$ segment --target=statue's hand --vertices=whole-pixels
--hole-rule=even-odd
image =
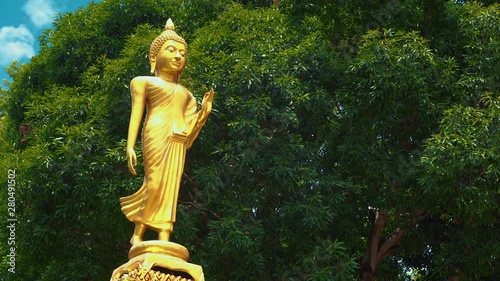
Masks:
[[[212,109],[212,106],[214,94],[214,90],[212,89],[206,93],[205,94],[202,101],[201,112],[201,114],[200,119],[203,120],[207,119]]]
[[[135,152],[133,148],[127,148],[126,154],[127,156],[128,168],[131,174],[135,176],[137,175],[137,174],[134,167],[135,166],[137,165],[137,157]]]

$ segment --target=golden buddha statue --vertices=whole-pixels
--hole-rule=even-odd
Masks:
[[[196,112],[197,104],[193,95],[186,88],[179,84],[179,77],[185,66],[187,50],[187,43],[175,31],[174,23],[169,19],[163,32],[152,43],[150,48],[149,59],[151,66],[151,71],[156,76],[140,76],[133,79],[130,84],[132,100],[132,108],[129,127],[126,152],[129,170],[133,175],[137,174],[134,167],[137,163],[137,157],[134,149],[141,121],[146,107],[147,112],[142,131],[142,144],[144,163],[144,181],[141,187],[136,193],[120,199],[123,212],[129,220],[135,224],[135,229],[130,242],[133,246],[140,243],[147,227],[158,232],[158,240],[169,241],[176,217],[177,198],[185,161],[186,150],[190,147],[205,123],[211,111],[214,94],[213,89],[204,95],[200,111]]]
[[[163,32],[153,41],[150,48],[149,59],[153,76],[140,76],[133,79],[130,84],[132,108],[126,149],[128,168],[133,175],[137,175],[134,167],[137,163],[137,157],[134,149],[145,108],[147,112],[142,131],[142,144],[145,176],[142,186],[136,193],[120,199],[122,210],[126,217],[136,225],[130,242],[132,246],[129,252],[129,261],[114,270],[110,281],[151,280],[181,280],[177,273],[186,273],[190,278],[184,280],[204,281],[204,274],[201,266],[189,263],[189,253],[185,247],[169,241],[176,217],[177,199],[185,161],[186,150],[190,148],[210,114],[214,95],[213,89],[205,94],[201,106],[201,110],[197,112],[197,104],[195,98],[186,88],[179,84],[179,77],[185,66],[187,47],[186,41],[176,33],[173,23],[169,18]],[[144,233],[147,228],[158,232],[158,240],[142,241]],[[169,270],[169,275],[152,269],[158,267]]]

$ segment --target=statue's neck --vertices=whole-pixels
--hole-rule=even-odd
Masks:
[[[177,75],[175,75],[163,72],[156,71],[155,74],[155,76],[160,78],[168,82],[177,82]]]

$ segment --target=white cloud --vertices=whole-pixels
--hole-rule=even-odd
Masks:
[[[28,0],[23,7],[23,9],[27,14],[34,25],[39,28],[51,25],[55,16],[58,12],[55,7],[55,4],[53,0]]]
[[[31,58],[35,53],[33,46],[34,42],[34,38],[30,30],[23,25],[18,26],[20,27],[8,26],[3,26],[0,30],[0,65],[4,66],[10,64],[12,61],[17,60],[24,58]]]

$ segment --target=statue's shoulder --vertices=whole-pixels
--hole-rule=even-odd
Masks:
[[[132,87],[142,86],[146,86],[158,83],[157,78],[153,76],[137,76],[132,79],[130,83]]]

